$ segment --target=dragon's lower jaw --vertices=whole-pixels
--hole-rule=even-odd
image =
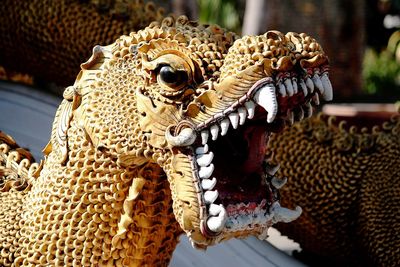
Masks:
[[[274,176],[280,166],[273,166],[265,157],[267,148],[266,143],[271,132],[280,132],[286,124],[293,124],[294,119],[301,120],[305,115],[309,117],[312,113],[311,104],[319,104],[318,92],[325,98],[327,97],[319,90],[312,91],[307,85],[306,93],[299,91],[289,96],[277,95],[277,103],[264,99],[269,97],[268,91],[262,97],[260,91],[270,90],[269,85],[262,84],[255,91],[252,99],[247,101],[234,111],[214,122],[202,127],[201,140],[197,140],[192,146],[191,156],[194,180],[198,182],[200,206],[202,210],[200,214],[200,231],[207,240],[192,240],[199,245],[210,245],[232,237],[243,237],[249,235],[256,235],[262,238],[266,237],[269,226],[278,221],[289,222],[301,215],[301,207],[291,210],[280,207],[278,189],[284,185],[285,180]],[[280,107],[275,109],[271,108],[272,103]],[[329,93],[332,88],[322,88]],[[232,131],[227,129],[232,126]]]
[[[300,216],[302,209],[291,210],[280,207],[278,189],[285,184],[285,180],[274,176],[280,166],[275,166],[269,163],[265,156],[267,148],[266,144],[272,129],[280,129],[282,123],[281,118],[277,118],[275,123],[268,124],[258,116],[242,127],[222,137],[217,140],[195,149],[193,160],[197,168],[193,172],[200,182],[203,190],[201,194],[202,205],[206,209],[203,213],[208,217],[202,219],[201,232],[213,243],[234,237],[241,237],[249,235],[256,235],[263,240],[266,236],[268,228],[274,223],[280,221],[290,222]]]

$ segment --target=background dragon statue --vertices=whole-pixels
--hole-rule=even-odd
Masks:
[[[118,38],[112,45],[94,47],[92,56],[83,64],[74,84],[64,89],[64,98],[55,116],[50,141],[44,150],[45,160],[40,163],[32,163],[29,153],[19,148],[9,136],[1,134],[0,158],[4,166],[1,170],[0,264],[5,266],[118,266],[167,265],[182,231],[188,235],[195,247],[204,248],[230,238],[252,235],[265,239],[269,227],[278,221],[289,222],[297,218],[301,212],[299,206],[292,210],[280,206],[278,190],[284,181],[275,176],[277,169],[266,157],[266,143],[271,133],[281,131],[285,124],[291,124],[294,114],[312,114],[312,103],[318,103],[319,95],[329,101],[332,97],[332,89],[328,77],[328,60],[317,42],[305,34],[269,32],[263,35],[241,38],[214,25],[200,25],[183,17],[176,19],[168,17],[159,22],[154,22],[144,29]]]
[[[376,122],[360,117],[355,121],[347,121],[321,115],[300,122],[278,135],[273,135],[269,141],[269,152],[271,157],[281,164],[278,176],[289,177],[287,184],[281,189],[283,205],[291,207],[295,202],[303,206],[303,213],[300,218],[289,225],[279,224],[278,229],[300,243],[302,248],[308,255],[308,262],[320,266],[322,259],[325,266],[400,266],[400,211],[398,207],[400,196],[400,115],[398,114],[380,125]],[[377,126],[364,127],[373,124]],[[362,126],[358,130],[356,126]]]
[[[313,259],[320,257],[326,259],[323,264],[358,266],[400,266],[399,223],[399,212],[397,208],[399,187],[399,121],[398,116],[387,122],[367,122],[359,119],[358,126],[369,125],[369,128],[358,131],[353,127],[346,127],[343,120],[335,120],[331,117],[317,116],[306,120],[269,138],[266,158],[275,166],[279,162],[282,167],[277,173],[277,177],[289,177],[287,184],[280,190],[285,197],[281,200],[284,206],[295,207],[296,202],[303,207],[303,214],[299,219],[289,224],[276,224],[281,231],[301,244],[303,252],[312,253]],[[88,53],[93,45],[111,43],[122,34],[137,30],[155,20],[161,20],[162,10],[157,8],[151,3],[144,4],[140,1],[50,1],[37,0],[29,1],[10,2],[0,6],[0,13],[2,17],[0,45],[0,63],[10,69],[33,74],[40,79],[64,85],[72,83],[81,59],[89,57]],[[3,137],[9,147],[7,155],[12,154],[17,161],[9,160],[8,168],[3,170],[2,175],[15,176],[18,172],[28,177],[24,166],[30,158],[24,150],[17,148],[10,138]],[[297,109],[286,117],[288,121],[302,118],[303,110]],[[213,58],[210,52],[203,60],[210,64]],[[34,163],[31,168],[32,175],[38,166]],[[221,69],[216,65],[216,73]],[[83,23],[86,27],[77,27]],[[5,188],[10,189],[10,182]],[[10,252],[2,252],[10,256]],[[28,185],[23,181],[23,187]]]

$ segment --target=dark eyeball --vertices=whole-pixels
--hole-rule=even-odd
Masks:
[[[164,66],[162,67],[161,68],[159,74],[162,81],[169,84],[172,84],[176,82],[178,77],[176,72],[172,67],[168,66]]]
[[[159,73],[159,79],[164,83],[169,86],[176,87],[186,82],[187,82],[187,75],[185,71],[178,71],[172,68],[171,66],[165,65],[160,68]]]

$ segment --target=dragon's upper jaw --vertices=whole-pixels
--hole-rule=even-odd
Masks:
[[[291,210],[280,207],[279,202],[278,189],[283,185],[285,181],[274,176],[279,166],[274,166],[265,159],[266,145],[270,133],[280,131],[285,124],[292,124],[294,119],[299,120],[312,114],[312,104],[319,104],[319,94],[325,99],[330,99],[332,95],[332,89],[326,71],[314,70],[314,75],[298,79],[285,78],[277,81],[270,78],[262,79],[255,83],[245,96],[233,103],[227,108],[206,121],[198,125],[196,131],[201,134],[191,146],[189,158],[192,162],[192,173],[195,186],[200,189],[198,194],[199,204],[201,208],[200,229],[206,241],[193,239],[194,243],[208,245],[231,237],[255,234],[264,237],[269,226],[273,223],[279,221],[288,222],[298,217],[301,213],[301,209]]]

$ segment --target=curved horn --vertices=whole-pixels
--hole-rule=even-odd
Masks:
[[[185,128],[182,130],[180,132],[177,136],[173,136],[171,133],[171,128],[174,126],[169,126],[166,131],[165,136],[166,139],[169,144],[173,146],[177,146],[179,147],[192,145],[196,139],[197,137],[196,132],[191,128]]]

